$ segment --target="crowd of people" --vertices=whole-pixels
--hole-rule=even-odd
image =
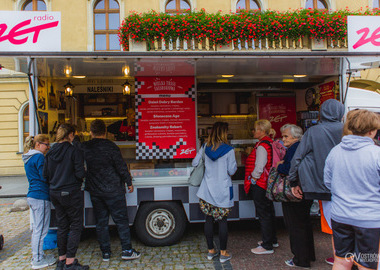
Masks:
[[[252,198],[261,229],[261,240],[250,252],[259,255],[272,254],[279,245],[276,234],[274,202],[267,197],[268,173],[273,168],[289,182],[293,196],[300,200],[282,203],[284,220],[289,233],[290,247],[293,257],[285,261],[286,266],[310,268],[312,262],[316,260],[310,210],[314,200],[320,200],[322,231],[332,234],[332,252],[335,256],[325,259],[334,269],[351,269],[354,262],[361,269],[377,269],[380,237],[380,149],[373,140],[380,127],[380,118],[378,114],[365,110],[350,111],[343,126],[344,106],[336,100],[327,100],[321,106],[319,124],[308,129],[304,134],[301,128],[293,124],[286,124],[281,129],[281,142],[286,149],[284,158],[275,164],[273,148],[275,133],[269,121],[262,118],[254,123],[253,136],[258,141],[246,161],[244,190]],[[139,258],[141,253],[132,248],[125,194],[134,190],[130,173],[118,147],[106,138],[106,126],[102,120],[94,120],[90,126],[92,140],[82,143],[75,139],[75,127],[66,123],[57,129],[57,142],[50,148],[49,137],[45,135],[29,136],[26,141],[23,159],[29,184],[27,200],[31,210],[32,224],[32,269],[39,269],[57,263],[56,269],[70,269],[87,270],[89,266],[80,264],[76,258],[83,222],[83,180],[86,176],[85,189],[90,193],[96,219],[96,232],[103,260],[108,261],[112,256],[109,233],[108,222],[111,214],[118,230],[122,248],[121,258],[127,260]],[[227,251],[228,231],[227,218],[234,204],[231,176],[235,174],[237,167],[234,150],[227,141],[228,123],[216,121],[205,144],[201,147],[191,165],[196,166],[204,159],[205,172],[197,194],[201,211],[206,215],[204,229],[208,251],[207,258],[212,261],[216,256],[223,263],[231,259],[232,255]],[[57,228],[58,261],[52,256],[45,255],[42,246],[50,224],[51,202],[55,209]],[[213,241],[214,223],[218,223],[220,245],[219,252]],[[368,260],[368,256],[376,256],[377,260]]]

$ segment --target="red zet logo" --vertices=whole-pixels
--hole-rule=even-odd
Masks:
[[[41,31],[51,28],[57,27],[60,21],[56,21],[43,24],[35,26],[27,27],[28,26],[29,26],[32,20],[30,19],[29,19],[19,23],[9,30],[8,34],[4,34],[8,28],[7,24],[4,23],[0,24],[0,42],[6,41],[7,40],[11,43],[15,45],[19,45],[24,44],[27,42],[29,37],[20,37],[28,34],[33,33],[33,43],[37,43],[39,35]]]

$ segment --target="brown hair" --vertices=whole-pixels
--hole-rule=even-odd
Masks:
[[[95,120],[91,122],[90,130],[93,134],[95,136],[101,136],[105,134],[106,132],[106,126],[104,121],[100,119],[95,119]]]
[[[228,143],[227,137],[228,127],[228,123],[224,122],[215,122],[213,126],[210,134],[208,137],[207,142],[207,146],[212,146],[212,150],[214,150],[218,148],[222,143]]]
[[[49,136],[45,134],[39,134],[35,136],[29,136],[25,139],[24,146],[24,153],[28,152],[29,150],[34,149],[37,142],[41,143],[45,142],[49,140]]]
[[[356,110],[350,111],[347,115],[347,119],[345,125],[344,132],[347,133],[351,132],[353,135],[364,136],[369,132],[375,130],[380,129],[380,117],[377,113],[371,112],[367,110],[359,109],[361,110]]]
[[[74,133],[76,131],[74,126],[70,124],[61,124],[58,129],[57,132],[56,138],[56,142],[59,142],[63,140],[68,138],[69,134]]]
[[[268,134],[269,136],[269,134],[271,130],[272,126],[270,122],[271,121],[269,121],[265,119],[262,119],[255,121],[254,126],[255,129],[259,129],[265,132],[267,136]]]

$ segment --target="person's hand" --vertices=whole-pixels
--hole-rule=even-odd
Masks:
[[[134,188],[132,184],[131,186],[126,187],[128,188],[128,193],[132,193],[134,190]]]
[[[296,198],[301,199],[302,199],[303,195],[302,191],[300,186],[295,186],[297,187],[292,187],[291,189],[292,193]]]
[[[285,163],[284,162],[284,160],[282,160],[278,162],[277,161],[276,168],[277,170],[278,165]]]

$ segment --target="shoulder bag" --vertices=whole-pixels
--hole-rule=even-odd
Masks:
[[[204,145],[201,150],[203,151],[202,156],[198,164],[193,170],[190,175],[188,182],[190,185],[195,186],[200,186],[201,183],[204,175],[205,169],[205,145]]]
[[[277,169],[274,167],[272,167],[269,173],[267,189],[266,194],[266,196],[269,200],[277,202],[297,202],[301,201],[301,200],[297,198],[292,194],[291,189],[289,182],[288,177],[277,172]]]

